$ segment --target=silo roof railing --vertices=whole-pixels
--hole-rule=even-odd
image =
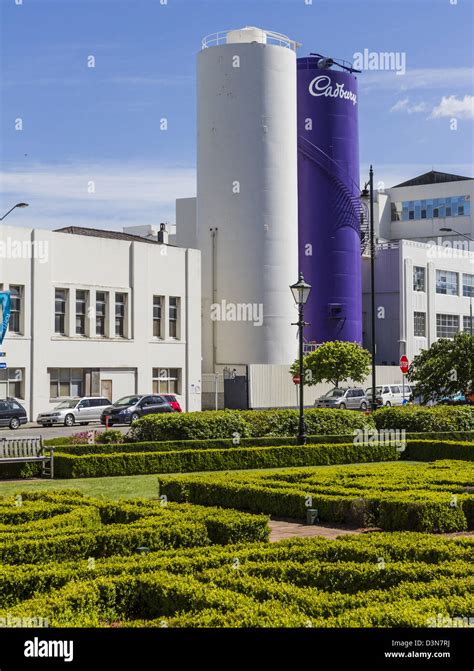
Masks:
[[[301,44],[289,38],[285,35],[271,31],[261,29],[261,32],[265,34],[266,38],[266,44],[276,45],[288,48],[294,51],[301,46]],[[202,39],[202,49],[227,44],[227,37],[229,33],[238,32],[245,29],[236,29],[234,30],[229,30],[213,33],[207,36]]]

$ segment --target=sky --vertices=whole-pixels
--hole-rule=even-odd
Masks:
[[[28,202],[30,207],[12,211],[7,224],[51,229],[72,225],[120,230],[125,226],[174,222],[174,199],[196,194],[196,95],[195,64],[203,36],[251,24],[285,34],[302,44],[298,56],[315,52],[352,62],[362,54],[394,53],[393,69],[369,69],[377,60],[366,61],[359,79],[359,109],[361,180],[373,163],[376,185],[388,187],[432,169],[473,176],[474,103],[473,92],[473,0],[0,0],[1,40],[0,65],[1,114],[0,119],[0,216],[18,201]],[[167,119],[167,130],[160,129],[160,119]]]

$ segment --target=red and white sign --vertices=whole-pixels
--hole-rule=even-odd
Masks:
[[[296,374],[292,378],[295,385],[301,384],[300,383],[300,376]]]
[[[400,362],[399,363],[401,372],[405,375],[408,371],[409,365],[409,361],[406,355],[402,355],[400,358]]]

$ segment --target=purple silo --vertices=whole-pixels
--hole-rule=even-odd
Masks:
[[[357,78],[345,70],[318,68],[319,57],[307,57],[297,59],[298,187],[299,229],[299,264],[306,280],[313,286],[305,312],[305,319],[312,325],[305,329],[306,340],[320,343],[333,340],[362,342],[361,261],[360,231]]]

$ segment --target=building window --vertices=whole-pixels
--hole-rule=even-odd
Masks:
[[[453,338],[459,331],[459,315],[440,314],[436,314],[436,334],[438,338]]]
[[[0,398],[5,399],[9,397],[13,397],[19,399],[24,399],[24,388],[23,384],[24,376],[24,369],[15,369],[11,368],[9,369],[0,370]]]
[[[470,198],[467,194],[466,196],[456,196],[443,198],[425,199],[414,201],[404,201],[391,204],[391,217],[392,221],[404,221],[424,219],[464,216],[470,215]]]
[[[23,290],[23,287],[18,285],[10,285],[9,289],[11,298],[11,309],[8,330],[13,333],[21,334],[21,314]]]
[[[468,297],[474,297],[474,274],[463,274],[463,296]]]
[[[76,335],[86,335],[86,324],[87,302],[87,292],[84,290],[76,290]]]
[[[68,290],[64,289],[55,289],[55,333],[59,335],[66,335],[66,310],[68,294]]]
[[[425,268],[423,267],[414,266],[413,271],[413,290],[418,291],[425,292]]]
[[[451,295],[458,295],[458,273],[441,270],[436,270],[436,293],[440,294]]]
[[[172,338],[178,339],[178,327],[179,305],[179,297],[169,297],[169,337]]]
[[[468,316],[464,316],[463,319],[463,330],[471,333],[472,335],[474,332],[474,316],[472,317]]]
[[[152,375],[153,393],[158,394],[168,393],[179,394],[180,378],[181,370],[176,368],[152,368]]]
[[[84,387],[84,378],[83,369],[68,368],[56,369],[49,369],[50,379],[50,398],[52,399],[69,397],[74,396],[82,396]]]
[[[422,312],[414,312],[414,337],[426,337],[426,313]]]
[[[126,305],[126,293],[115,293],[115,337],[125,337],[125,327]]]
[[[162,338],[162,313],[163,297],[159,296],[153,296],[153,337],[158,338]]]
[[[107,300],[107,292],[96,292],[96,336],[106,336],[106,322]]]

